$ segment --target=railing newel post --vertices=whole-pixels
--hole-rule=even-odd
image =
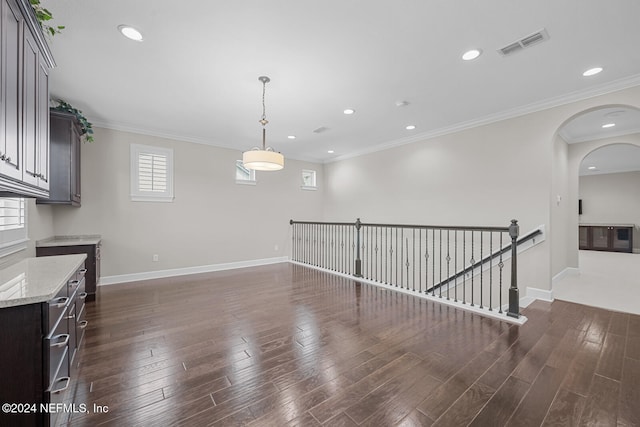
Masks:
[[[359,217],[355,222],[356,234],[356,253],[355,268],[355,272],[354,276],[359,278],[363,277],[362,274],[362,261],[360,255],[360,248],[361,236],[360,232],[362,225]]]
[[[509,308],[507,314],[509,317],[520,318],[519,305],[519,292],[517,280],[517,240],[519,233],[519,226],[517,220],[513,219],[509,227],[509,234],[511,238],[511,249],[512,253],[511,260],[511,284],[509,290]]]

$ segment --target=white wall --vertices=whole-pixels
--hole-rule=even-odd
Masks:
[[[26,209],[27,213],[27,236],[29,240],[27,244],[27,248],[13,254],[0,258],[0,269],[26,258],[35,257],[35,241],[52,236],[54,232],[53,212],[51,206],[45,205],[36,205],[35,199],[27,199]]]
[[[577,204],[571,205],[568,176],[568,156],[569,146],[563,139],[556,135],[553,147],[553,158],[552,185],[550,196],[551,224],[554,224],[551,230],[553,234],[551,242],[551,273],[552,277],[558,274],[568,266],[577,264],[577,251],[575,251],[576,259],[572,259],[574,253],[566,243],[572,238],[572,235],[564,224],[568,223],[572,217],[576,215],[577,209]]]
[[[632,144],[640,147],[640,134],[632,134],[625,136],[578,143],[569,145],[568,152],[567,178],[569,198],[569,206],[577,207],[579,198],[579,168],[582,161],[590,152],[607,145],[622,143]],[[568,239],[566,243],[566,249],[571,255],[569,264],[563,267],[578,268],[578,235],[579,219],[576,208],[576,214],[570,215],[567,219],[565,223],[558,225],[566,227],[568,235]],[[628,105],[635,105],[631,103]]]
[[[640,171],[634,172],[583,176],[579,177],[579,196],[583,204],[583,213],[580,217],[580,223],[606,224],[632,224],[636,226],[633,238],[633,246],[636,250],[640,249],[638,226],[640,226]]]
[[[367,222],[479,225],[508,225],[510,218],[518,218],[523,233],[541,224],[547,225],[547,240],[526,253],[519,268],[520,281],[525,286],[550,289],[551,276],[567,267],[577,267],[577,215],[573,214],[578,198],[578,167],[583,157],[597,147],[616,142],[640,143],[636,136],[562,146],[555,135],[563,123],[585,110],[608,105],[640,106],[640,86],[375,153],[338,161],[324,166],[288,160],[284,170],[273,174],[260,173],[258,186],[241,186],[234,183],[234,162],[242,155],[237,151],[105,129],[96,129],[96,143],[83,145],[82,165],[83,203],[82,208],[30,206],[30,235],[33,240],[55,234],[102,234],[104,238],[103,276],[108,276],[290,255],[288,219],[351,221],[358,217]],[[130,202],[129,197],[129,143],[156,145],[175,149],[176,181],[176,201],[170,204]],[[320,191],[306,192],[300,190],[300,171],[304,168],[317,169]],[[558,211],[556,201],[558,193],[563,197]],[[160,256],[160,262],[151,262],[154,252]]]
[[[323,165],[286,160],[285,170],[277,172],[257,172],[257,186],[235,184],[235,161],[241,158],[241,152],[237,151],[137,134],[97,128],[94,143],[82,144],[82,208],[55,207],[54,217],[55,233],[59,235],[78,234],[101,234],[103,238],[102,263],[102,277],[270,258],[289,255],[289,219],[322,220],[323,186],[316,191],[301,191],[301,169],[317,170],[319,183],[323,182]],[[150,145],[174,149],[175,174],[174,187],[175,199],[172,203],[134,202],[130,200],[130,143]],[[152,262],[152,254],[158,254],[159,262]]]

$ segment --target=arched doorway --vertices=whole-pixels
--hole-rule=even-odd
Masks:
[[[580,224],[636,224],[634,237],[638,236],[637,225],[640,225],[640,164],[640,110],[634,107],[614,105],[592,109],[573,116],[559,128],[554,143],[554,185],[553,192],[557,199],[552,205],[551,221],[554,244],[552,248],[552,269],[554,277],[552,285],[555,297],[591,305],[626,311],[618,302],[628,300],[624,293],[612,288],[616,283],[624,286],[624,276],[605,284],[601,278],[626,268],[615,263],[623,258],[613,258],[613,263],[606,256],[584,256],[585,251],[578,250],[578,232]],[[569,298],[562,287],[568,283],[573,283],[573,295],[580,298]],[[602,304],[603,293],[619,300],[607,305]],[[579,200],[582,200],[582,216],[578,212]],[[637,253],[640,241],[639,237],[634,245]],[[635,256],[634,262],[640,265],[640,257]],[[610,287],[604,292],[604,286]]]

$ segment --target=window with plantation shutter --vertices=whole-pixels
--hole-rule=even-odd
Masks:
[[[162,148],[135,144],[131,144],[131,200],[136,201],[150,201],[169,202],[173,201],[173,150]]]
[[[26,248],[27,237],[25,200],[22,198],[0,198],[0,256],[4,256]]]

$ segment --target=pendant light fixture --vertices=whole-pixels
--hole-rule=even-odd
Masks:
[[[268,122],[266,118],[265,98],[266,84],[271,80],[266,76],[261,76],[257,79],[262,82],[263,86],[262,101],[263,111],[262,116],[259,122],[262,126],[262,148],[255,147],[251,150],[243,152],[243,166],[249,169],[264,171],[274,171],[283,169],[284,165],[284,157],[281,153],[273,151],[272,147],[266,147],[266,131],[265,127]]]

